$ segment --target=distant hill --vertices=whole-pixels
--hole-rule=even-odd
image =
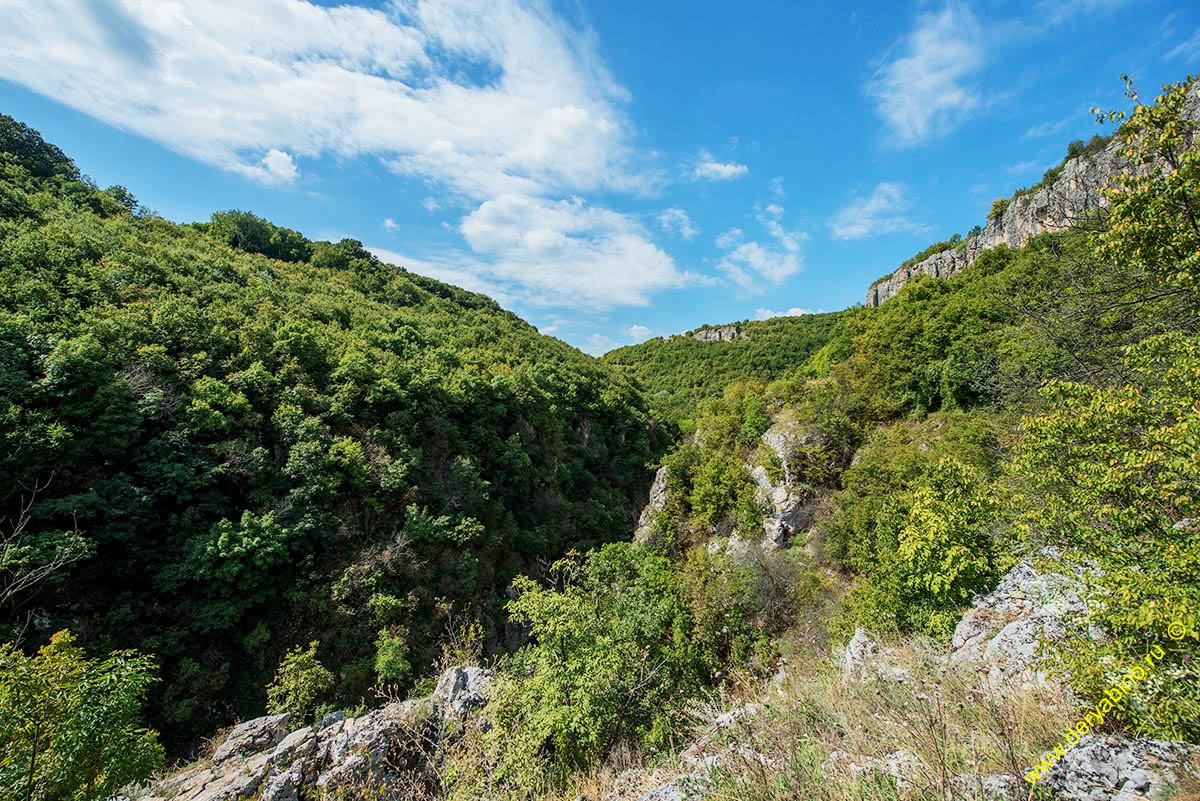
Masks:
[[[656,339],[610,351],[601,360],[623,370],[643,386],[654,409],[676,421],[692,414],[700,401],[720,396],[726,386],[736,381],[768,382],[803,364],[832,337],[843,313],[835,312],[702,327],[684,335]]]

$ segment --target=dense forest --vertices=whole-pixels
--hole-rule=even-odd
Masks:
[[[1156,679],[1110,717],[1114,733],[1200,742],[1200,439],[1200,133],[1182,112],[1200,96],[1193,78],[1112,115],[1135,167],[1107,191],[1108,206],[1066,232],[1040,235],[1022,249],[994,248],[949,281],[918,275],[880,307],[745,324],[745,340],[655,340],[594,360],[537,332],[490,301],[378,262],[356,242],[318,243],[240,211],[181,227],[143,211],[123,188],[99,189],[28,128],[4,119],[0,236],[0,428],[5,440],[4,618],[12,644],[0,649],[0,713],[16,710],[0,772],[29,763],[34,717],[18,699],[51,696],[64,681],[82,698],[90,675],[108,676],[132,761],[111,770],[111,791],[162,761],[137,705],[176,755],[218,726],[272,708],[309,720],[326,710],[427,693],[434,665],[487,662],[497,675],[483,726],[464,726],[439,742],[439,769],[421,791],[437,798],[573,798],[596,790],[602,770],[671,758],[704,704],[740,703],[784,666],[819,677],[858,626],[900,642],[945,644],[965,608],[1021,558],[1034,556],[1066,571],[1089,570],[1096,636],[1071,641],[1051,656],[1081,706],[1104,696],[1114,666],[1141,659],[1150,642],[1163,647]],[[896,786],[837,785],[822,769],[813,731],[837,745],[874,722],[846,717],[861,700],[837,681],[825,696],[799,694],[773,724],[788,749],[786,765],[715,779],[718,798],[898,799]],[[790,547],[765,547],[762,484],[786,478],[813,513]],[[995,716],[1011,739],[969,743],[1012,771],[1045,748],[1033,704]],[[949,752],[947,712],[913,688],[912,713]],[[657,464],[666,482],[646,538],[628,541]],[[785,426],[797,445],[781,458],[766,438]],[[70,788],[43,791],[37,798],[83,797]]]
[[[710,342],[696,339],[693,332],[678,336],[654,339],[609,351],[601,360],[619,367],[639,383],[654,410],[661,418],[678,422],[690,418],[701,401],[719,397],[726,386],[737,381],[771,381],[804,363],[830,339],[842,313],[823,313],[731,324],[740,331],[738,338],[722,342]]]
[[[482,620],[490,643],[508,642],[499,604],[512,579],[543,560],[624,536],[637,515],[657,445],[641,396],[615,371],[534,329],[490,300],[380,262],[355,241],[315,242],[245,212],[217,213],[206,223],[178,226],[147,211],[122,187],[99,189],[35,132],[6,116],[0,119],[0,488],[4,638],[34,643],[65,627],[93,654],[134,647],[158,660],[160,681],[151,692],[150,720],[175,750],[231,720],[262,710],[266,685],[285,651],[313,640],[338,679],[330,704],[357,705],[382,681],[401,691],[423,676],[448,625],[461,616]],[[61,566],[36,585],[17,580],[51,563]]]

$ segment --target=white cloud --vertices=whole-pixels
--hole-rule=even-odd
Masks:
[[[734,162],[717,162],[711,153],[702,150],[692,172],[692,176],[697,179],[718,180],[728,180],[737,178],[748,174],[749,170],[748,166]]]
[[[723,250],[727,250],[734,247],[744,239],[744,232],[738,228],[732,228],[723,232],[715,239],[714,244],[719,248]]]
[[[770,204],[757,217],[758,221],[777,242],[790,253],[797,253],[800,248],[800,242],[808,237],[804,234],[785,229],[779,220],[784,212],[783,208],[775,204]]]
[[[382,224],[385,229],[389,231],[394,231],[400,228],[399,224],[395,222],[395,220],[389,217],[384,220]]]
[[[635,324],[623,329],[622,333],[631,339],[637,341],[641,341],[650,338],[653,333],[652,329],[646,326]]]
[[[772,194],[777,198],[781,199],[785,197],[784,178],[780,176],[772,179],[769,183],[769,188]]]
[[[693,223],[688,215],[684,210],[676,208],[668,208],[659,214],[657,219],[664,232],[678,236],[686,240],[692,240],[700,231]]]
[[[585,344],[580,349],[589,354],[595,356],[600,356],[609,351],[621,346],[623,344],[614,340],[606,335],[597,333],[589,336]]]
[[[766,308],[760,308],[756,310],[755,319],[759,320],[763,320],[780,317],[790,317],[801,316],[824,313],[823,309],[814,310],[795,307],[782,311],[777,311]]]
[[[503,303],[542,307],[559,306],[598,312],[618,306],[646,306],[652,293],[707,281],[704,277],[680,271],[670,257],[649,241],[647,233],[632,217],[573,198],[557,202],[525,195],[508,194],[486,201],[463,219],[460,229],[472,252],[449,251],[433,259],[419,259],[384,250],[373,250],[382,258],[424,275],[487,294]]]
[[[543,193],[636,188],[644,184],[627,139],[626,92],[613,81],[584,35],[570,29],[544,7],[515,0],[414,0],[392,3],[381,10],[352,6],[325,7],[298,0],[243,0],[235,5],[219,0],[64,0],[42,3],[1,0],[0,76],[117,126],[146,136],[192,158],[272,184],[296,180],[295,157],[376,155],[400,173],[416,175],[476,200],[511,191]]]
[[[1190,62],[1195,62],[1200,61],[1200,27],[1189,38],[1180,42],[1165,54],[1164,58],[1170,60],[1178,59]]]
[[[377,9],[346,5],[331,7],[295,0],[62,0],[40,3],[0,0],[0,76],[113,125],[138,133],[192,158],[273,185],[302,181],[296,160],[368,156],[430,188],[425,209],[463,208],[465,214],[457,228],[466,245],[414,258],[387,251],[377,252],[418,272],[488,294],[502,302],[594,310],[620,305],[646,305],[652,293],[704,279],[681,272],[634,218],[578,199],[589,192],[642,192],[658,180],[631,142],[627,91],[615,82],[596,52],[592,33],[573,29],[539,0],[397,0]],[[677,231],[686,238],[695,227],[680,217]]]
[[[747,241],[742,230],[734,228],[722,233],[716,240],[717,247],[725,251],[717,267],[745,291],[756,292],[764,291],[768,285],[777,285],[802,270],[803,264],[799,253],[801,242],[807,239],[807,234],[786,229],[780,220],[785,210],[776,204],[772,204],[759,212],[757,219],[771,238],[775,240],[775,244]]]
[[[876,102],[878,112],[889,126],[896,145],[903,147],[912,146],[949,132],[979,109],[982,103],[980,90],[971,84],[971,80],[985,64],[985,41],[981,26],[966,5],[950,4],[940,12],[920,15],[914,28],[901,45],[899,55],[888,60],[873,75],[867,89],[868,93]]]
[[[904,188],[898,184],[881,181],[868,196],[855,198],[850,204],[838,211],[829,224],[833,237],[842,240],[859,239],[899,231],[920,231],[922,226],[910,219],[906,214],[909,204]]]
[[[258,164],[252,167],[247,167],[244,171],[248,176],[269,184],[293,184],[299,176],[299,171],[290,155],[277,149],[271,148]]]
[[[1027,139],[1041,138],[1055,135],[1066,129],[1068,125],[1072,122],[1071,118],[1066,118],[1058,121],[1042,123],[1031,127],[1025,132],[1022,138]]]
[[[761,291],[766,288],[763,284],[764,280],[771,284],[778,284],[795,273],[799,272],[802,266],[798,257],[793,253],[783,253],[764,246],[757,242],[744,242],[724,255],[718,267],[743,289],[753,291]]]

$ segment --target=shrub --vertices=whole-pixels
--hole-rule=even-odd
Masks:
[[[143,780],[164,761],[156,733],[141,725],[141,707],[156,670],[154,660],[131,651],[118,651],[101,660],[88,659],[67,631],[60,631],[31,658],[11,644],[0,645],[0,801],[46,801],[104,798],[114,795],[124,784]]]
[[[313,714],[318,702],[334,687],[334,675],[317,660],[316,649],[320,643],[313,641],[306,650],[298,645],[283,658],[272,683],[268,687],[268,711],[273,714],[287,713],[291,715],[291,720],[296,723],[306,720]]]
[[[547,587],[522,576],[512,585],[518,597],[507,606],[512,617],[528,626],[532,643],[519,651],[505,667],[506,678],[494,692],[487,715],[494,728],[488,735],[499,760],[495,780],[524,788],[539,776],[563,776],[572,768],[592,765],[619,742],[661,746],[681,720],[680,704],[703,686],[702,657],[691,641],[689,615],[668,560],[625,543],[609,544],[583,558],[573,557],[557,562],[550,571],[555,587]]]
[[[1125,362],[1132,372],[1126,383],[1105,388],[1058,382],[1045,390],[1053,411],[1027,418],[1010,470],[1023,491],[1013,498],[1028,535],[1063,548],[1098,568],[1094,601],[1099,609],[1096,620],[1111,637],[1101,643],[1083,642],[1062,654],[1064,665],[1083,696],[1097,701],[1122,666],[1141,658],[1152,645],[1162,646],[1167,654],[1155,670],[1155,682],[1140,686],[1137,703],[1114,708],[1113,716],[1141,734],[1172,739],[1200,738],[1200,691],[1193,667],[1200,652],[1200,527],[1193,522],[1200,517],[1200,464],[1197,460],[1200,425],[1200,342],[1175,333],[1152,338],[1131,349]],[[1186,636],[1174,640],[1170,626],[1181,623]]]

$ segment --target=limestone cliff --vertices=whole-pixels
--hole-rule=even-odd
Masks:
[[[893,274],[872,284],[866,295],[867,305],[876,306],[896,295],[907,281],[917,275],[928,275],[938,278],[948,278],[960,272],[976,260],[983,251],[1002,245],[1018,249],[1039,234],[1068,229],[1087,213],[1108,204],[1102,190],[1112,185],[1112,179],[1128,167],[1128,163],[1121,153],[1125,143],[1115,136],[1102,151],[1066,160],[1059,176],[1050,184],[1033,193],[1014,198],[1002,214],[989,218],[981,233],[967,239],[959,245],[932,255],[917,263],[897,269]],[[1191,90],[1184,112],[1186,118],[1200,121],[1200,82]]]

